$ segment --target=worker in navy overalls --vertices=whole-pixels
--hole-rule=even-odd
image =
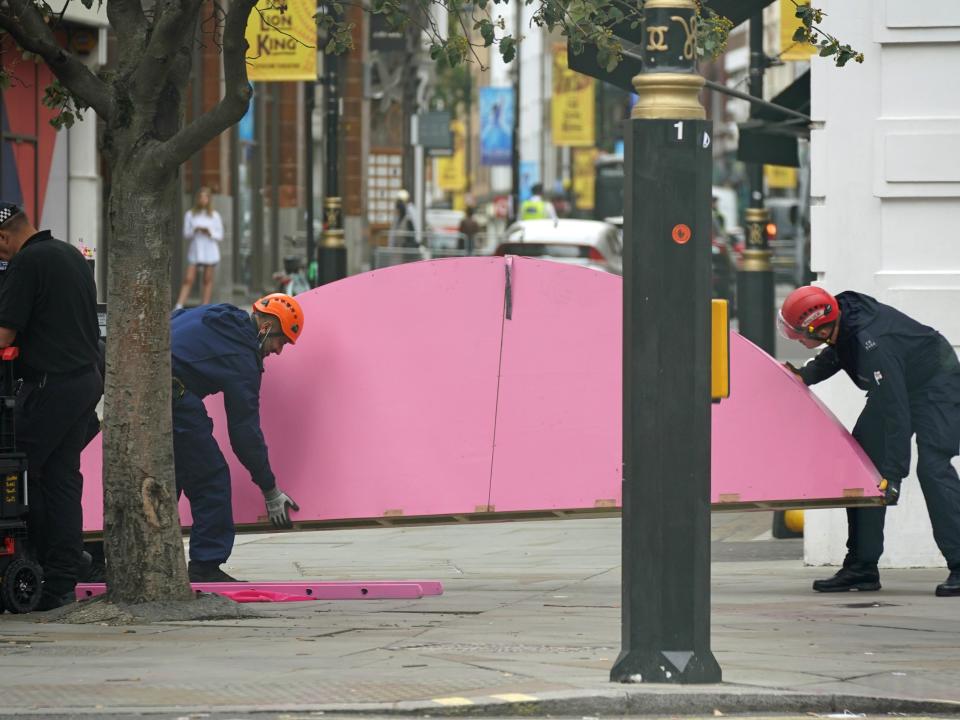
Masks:
[[[299,303],[288,295],[273,293],[254,302],[251,314],[227,303],[174,311],[171,324],[174,452],[177,490],[188,496],[193,520],[190,541],[189,577],[192,582],[220,582],[236,580],[220,568],[232,552],[235,534],[231,498],[231,482],[227,463],[213,435],[213,424],[202,402],[207,395],[223,392],[231,448],[263,493],[268,516],[275,527],[290,527],[289,508],[300,510],[294,501],[277,487],[261,428],[259,398],[264,357],[280,353],[285,345],[295,343],[302,332],[304,319]]]
[[[785,299],[779,315],[780,333],[812,349],[826,343],[826,348],[799,370],[793,369],[804,383],[812,386],[843,369],[856,385],[867,392],[867,401],[852,433],[880,473],[886,506],[898,503],[901,481],[909,474],[912,435],[916,435],[918,451],[917,474],[929,514],[935,540],[949,567],[949,578],[936,588],[936,596],[960,596],[960,480],[951,460],[960,450],[960,363],[950,343],[935,330],[866,295],[850,291],[833,296],[821,288],[808,286],[797,289]],[[878,562],[883,550],[885,507],[848,509],[847,554],[842,568],[833,577],[813,582],[813,589],[820,592],[880,590]],[[809,456],[797,461],[816,458],[816,448],[808,448]]]

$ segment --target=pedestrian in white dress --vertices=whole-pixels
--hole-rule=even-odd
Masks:
[[[210,304],[212,295],[215,269],[220,260],[219,243],[223,240],[224,232],[222,219],[219,213],[211,206],[211,190],[202,186],[198,191],[194,207],[187,211],[184,217],[183,238],[190,243],[187,255],[188,266],[175,308],[182,308],[189,296],[197,274],[197,267],[203,267],[202,286],[202,304]]]

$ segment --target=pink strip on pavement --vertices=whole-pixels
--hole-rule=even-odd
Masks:
[[[260,593],[265,601],[268,595],[287,596],[287,599],[275,599],[272,601],[329,600],[382,599],[416,599],[426,596],[442,595],[443,591],[442,583],[438,581],[371,581],[367,582],[353,581],[294,582],[212,583],[190,583],[194,591],[224,594],[241,592]],[[76,596],[78,600],[88,599],[106,593],[105,583],[81,583],[76,586]],[[246,603],[252,600],[237,600]]]

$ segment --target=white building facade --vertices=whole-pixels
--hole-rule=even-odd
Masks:
[[[821,0],[825,29],[865,54],[865,62],[837,69],[828,60],[816,59],[812,66],[811,196],[812,268],[820,276],[819,284],[834,293],[848,288],[869,294],[942,332],[957,347],[960,341],[960,80],[960,3],[941,0]],[[945,562],[934,543],[916,472],[916,449],[914,445],[911,476],[904,481],[900,505],[888,510],[882,567],[943,566]],[[805,530],[805,560],[810,564],[840,564],[845,553],[846,517],[843,510],[808,511]],[[816,387],[817,394],[850,429],[865,401],[843,373]],[[809,462],[811,474],[831,459],[818,457],[815,448],[798,448],[798,461]]]

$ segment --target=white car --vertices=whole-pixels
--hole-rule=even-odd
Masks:
[[[618,274],[622,274],[622,242],[616,227],[608,223],[594,220],[562,219],[556,221],[548,219],[518,221],[507,228],[494,251],[495,255],[515,255],[540,258],[569,264],[573,264]]]

